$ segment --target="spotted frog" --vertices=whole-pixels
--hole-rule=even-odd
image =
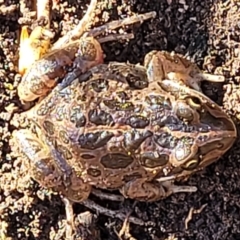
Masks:
[[[21,114],[19,118],[26,119],[31,123],[24,129],[18,129],[13,132],[13,137],[15,144],[28,159],[27,164],[32,177],[43,186],[53,188],[75,202],[81,202],[88,198],[93,187],[110,190],[119,190],[124,197],[149,202],[159,200],[177,192],[187,192],[196,191],[195,187],[174,185],[174,180],[185,179],[195,172],[218,160],[233,144],[237,135],[236,128],[233,122],[221,108],[201,92],[200,84],[202,80],[223,81],[223,77],[202,73],[197,66],[182,56],[161,51],[153,51],[145,56],[144,65],[136,65],[125,63],[112,62],[95,66],[64,86],[58,85],[43,99],[30,110]]]

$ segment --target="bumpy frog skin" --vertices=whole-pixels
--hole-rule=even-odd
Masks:
[[[195,187],[177,186],[173,184],[174,180],[184,179],[220,158],[233,144],[237,135],[234,123],[220,107],[199,91],[201,82],[205,77],[209,80],[222,80],[220,76],[202,74],[196,65],[185,59],[181,56],[158,51],[154,51],[145,56],[145,66],[113,62],[96,66],[62,88],[58,86],[34,107],[28,111],[21,114],[21,118],[27,118],[31,124],[31,129],[22,129],[14,131],[13,136],[21,152],[29,158],[28,165],[32,177],[44,186],[53,188],[59,191],[72,201],[79,202],[87,199],[93,186],[102,189],[114,190],[118,189],[125,197],[143,201],[156,201],[176,192],[195,191]]]

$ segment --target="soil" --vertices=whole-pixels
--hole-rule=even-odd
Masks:
[[[239,86],[240,78],[240,4],[238,0],[175,0],[130,0],[102,0],[97,10],[93,25],[97,26],[109,21],[119,19],[138,13],[157,11],[157,18],[119,30],[119,32],[133,32],[135,36],[133,40],[107,43],[103,44],[106,62],[113,60],[123,62],[142,63],[145,54],[152,50],[161,50],[174,51],[185,55],[195,62],[204,72],[223,74],[227,80],[222,84],[215,84],[203,83],[203,92],[213,100],[222,106],[227,113],[234,119],[237,125],[240,118],[240,90]],[[21,7],[18,0],[0,0],[0,148],[0,239],[22,240],[27,239],[31,240],[64,239],[64,226],[66,217],[64,205],[59,195],[42,188],[27,175],[21,168],[21,162],[16,159],[9,146],[9,142],[13,128],[10,123],[13,111],[23,111],[22,106],[17,96],[16,89],[21,77],[17,71],[20,24],[31,24],[34,14],[28,13],[32,6],[24,5],[24,1],[20,1]],[[120,204],[94,199],[104,206],[114,209],[134,209],[132,215],[140,218],[146,222],[151,220],[155,225],[145,226],[137,226],[130,223],[130,231],[132,238],[126,236],[121,239],[154,240],[209,240],[240,239],[240,166],[239,138],[233,147],[217,162],[191,177],[187,183],[198,188],[197,193],[177,194],[155,203],[137,203],[133,208],[133,201],[127,200]],[[55,1],[58,5],[53,11],[52,26],[57,38],[75,25],[82,16],[87,8],[89,1],[72,0],[66,1]],[[119,239],[116,233],[120,231],[123,223],[119,220],[97,215],[96,225],[100,231],[100,239],[112,240]],[[89,210],[77,203],[73,209],[76,214]]]

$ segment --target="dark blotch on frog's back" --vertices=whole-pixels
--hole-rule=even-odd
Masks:
[[[71,109],[70,110],[70,121],[75,124],[76,129],[77,128],[84,127],[86,123],[86,117],[84,115],[80,106],[78,106]]]
[[[109,100],[105,100],[107,99],[103,100],[103,104],[107,107],[112,110],[119,111],[133,111],[134,109],[135,108],[133,103],[131,102],[122,102],[115,100],[117,99]]]
[[[95,157],[96,156],[86,153],[84,153],[80,155],[81,158],[87,160],[94,159]]]
[[[125,123],[133,128],[144,128],[148,126],[149,124],[149,119],[143,116],[139,115],[140,116],[136,115],[132,115],[126,119]]]
[[[114,125],[114,121],[112,115],[102,110],[95,109],[97,110],[90,110],[88,113],[88,117],[89,121],[98,126],[99,125],[106,125],[110,126]]]
[[[91,81],[91,83],[90,84],[92,89],[97,93],[99,93],[103,91],[107,91],[109,87],[109,81],[102,79],[96,79],[98,80]]]
[[[101,171],[99,169],[91,168],[91,167],[87,169],[87,174],[93,177],[97,177],[101,176]]]
[[[98,132],[91,133],[81,134],[78,139],[78,142],[81,148],[86,149],[90,149],[92,150],[100,148],[106,145],[108,142],[114,135],[113,133],[106,131],[96,131]]]
[[[129,151],[133,151],[137,150],[140,146],[145,140],[153,135],[153,133],[151,131],[147,130],[141,132],[135,129],[128,131],[124,133],[124,137],[123,144],[126,150]]]
[[[106,168],[113,169],[123,169],[127,167],[131,164],[133,163],[134,159],[132,156],[126,154],[118,153],[111,153],[107,154],[100,159],[101,164]]]
[[[173,149],[177,146],[178,140],[177,138],[171,135],[172,134],[165,132],[163,132],[159,134],[155,134],[153,138],[154,138],[154,140],[160,147],[169,149]]]
[[[141,155],[140,161],[142,166],[144,166],[148,168],[153,168],[163,166],[168,163],[169,159],[169,156],[166,154],[162,153],[158,151],[154,151],[156,152],[146,152],[142,154]]]
[[[54,125],[51,121],[45,120],[43,123],[43,127],[47,134],[49,135],[53,135],[55,133],[55,129]]]

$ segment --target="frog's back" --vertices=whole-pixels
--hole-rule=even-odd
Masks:
[[[213,117],[205,106],[205,113],[201,115],[193,110],[184,101],[180,101],[177,95],[164,91],[157,82],[149,83],[147,77],[145,69],[126,65],[122,72],[109,73],[106,65],[102,65],[87,73],[59,92],[55,90],[34,109],[35,120],[42,129],[44,133],[66,160],[71,167],[87,182],[101,188],[118,188],[128,181],[138,178],[143,178],[149,181],[156,177],[164,177],[185,174],[185,172],[197,169],[203,159],[201,151],[205,154],[209,151],[217,148],[221,145],[219,139],[220,130],[212,125]],[[226,129],[221,130],[232,130],[228,119],[221,118],[214,123]],[[96,72],[102,67],[104,71]],[[217,105],[215,111],[220,111]],[[181,112],[181,107],[187,111]],[[207,150],[205,144],[209,146]],[[79,83],[80,80],[85,82]]]

